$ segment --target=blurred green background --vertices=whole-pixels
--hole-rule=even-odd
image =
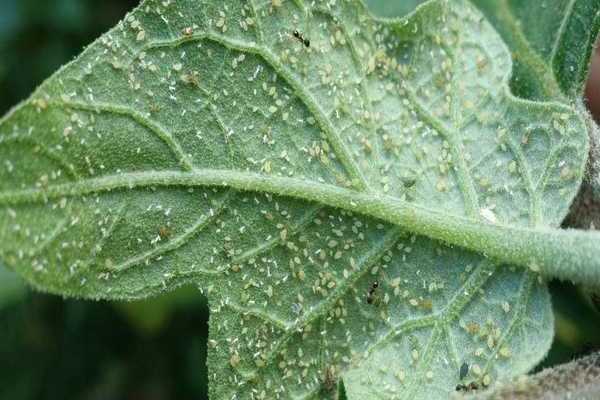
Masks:
[[[0,266],[0,399],[27,400],[31,399],[120,400],[207,399],[206,343],[208,331],[208,310],[205,300],[195,288],[184,288],[153,300],[131,303],[83,302],[37,293],[27,288],[18,277]],[[131,0],[0,0],[0,116],[24,99],[45,79],[123,17],[138,2]],[[557,324],[555,344],[543,366],[553,365],[600,347],[599,321],[575,288],[565,284],[551,284]],[[369,0],[380,15],[400,15],[410,11],[419,0]]]
[[[206,343],[208,331],[208,311],[205,300],[195,288],[185,288],[154,300],[132,303],[99,303],[70,300],[34,292],[26,287],[17,276],[0,267],[0,399],[23,400],[44,399],[134,400],[207,399]],[[87,45],[118,22],[138,2],[130,0],[0,0],[0,116],[24,99],[44,80],[65,63],[72,59]]]

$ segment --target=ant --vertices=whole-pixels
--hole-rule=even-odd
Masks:
[[[461,383],[456,386],[456,391],[464,391],[466,392],[478,390],[479,388],[478,384],[476,382],[472,382],[466,385]]]
[[[373,304],[375,300],[375,293],[378,287],[379,287],[379,283],[380,282],[376,281],[372,283],[367,293],[367,303],[369,304]]]
[[[297,30],[294,30],[293,32],[293,36],[297,39],[307,48],[311,47],[310,46],[310,40],[304,37],[302,33]]]

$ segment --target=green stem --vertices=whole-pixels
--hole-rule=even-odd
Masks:
[[[46,201],[50,199],[116,190],[153,186],[212,186],[231,187],[239,190],[265,192],[308,200],[374,217],[399,226],[411,232],[481,253],[486,256],[502,262],[532,269],[547,277],[553,277],[581,284],[600,286],[600,233],[575,230],[565,230],[546,228],[531,228],[484,223],[480,221],[433,210],[391,197],[358,192],[330,185],[295,179],[219,170],[194,170],[190,172],[175,171],[132,173],[83,180],[70,184],[57,185],[42,189],[33,189],[0,193],[0,204],[11,205]]]

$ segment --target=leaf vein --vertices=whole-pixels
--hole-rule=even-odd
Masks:
[[[167,244],[157,247],[142,254],[133,257],[119,264],[108,268],[112,272],[122,272],[130,268],[140,264],[148,260],[161,256],[168,252],[178,249],[186,243],[192,238],[213,222],[224,209],[230,198],[233,191],[229,190],[223,197],[214,211],[212,208],[208,215],[203,215],[199,217],[195,223],[181,234],[170,240]]]
[[[249,43],[214,33],[209,33],[203,32],[174,40],[158,41],[152,42],[146,45],[143,49],[147,51],[154,48],[169,47],[174,48],[188,42],[194,42],[204,40],[209,40],[231,49],[245,52],[257,55],[261,57],[293,88],[296,95],[313,114],[315,118],[319,123],[336,154],[338,159],[344,167],[352,180],[352,184],[359,190],[366,190],[368,186],[367,180],[363,175],[347,147],[331,122],[317,101],[305,88],[303,84],[296,78],[292,72],[287,69],[269,49],[258,46],[255,42]]]
[[[176,157],[181,166],[187,170],[193,170],[194,166],[184,152],[181,146],[167,130],[159,124],[127,106],[123,106],[114,104],[102,103],[88,103],[73,101],[57,100],[53,100],[52,103],[62,106],[92,112],[105,112],[128,117],[153,133],[167,145]]]

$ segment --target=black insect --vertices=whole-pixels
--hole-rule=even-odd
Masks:
[[[461,383],[456,386],[456,391],[466,391],[464,392],[474,391],[479,389],[479,385],[475,382],[470,382],[472,383],[466,384],[467,385]]]
[[[459,379],[462,380],[468,375],[469,370],[469,366],[465,361],[461,366],[459,372]]]
[[[472,382],[467,384],[461,383],[459,383],[456,387],[456,391],[465,391],[465,392],[477,390],[479,386],[476,382]],[[469,372],[469,365],[465,362],[464,361],[459,370],[459,378],[461,381],[466,378]]]
[[[417,179],[415,178],[404,178],[401,180],[405,188],[411,188],[415,186],[417,182]]]
[[[311,47],[310,46],[310,40],[306,38],[305,38],[303,34],[297,30],[294,30],[293,32],[293,36],[297,39],[307,48]]]
[[[367,293],[367,303],[369,304],[373,304],[375,300],[375,295],[376,291],[379,286],[379,282],[377,281],[376,281],[372,283]]]

